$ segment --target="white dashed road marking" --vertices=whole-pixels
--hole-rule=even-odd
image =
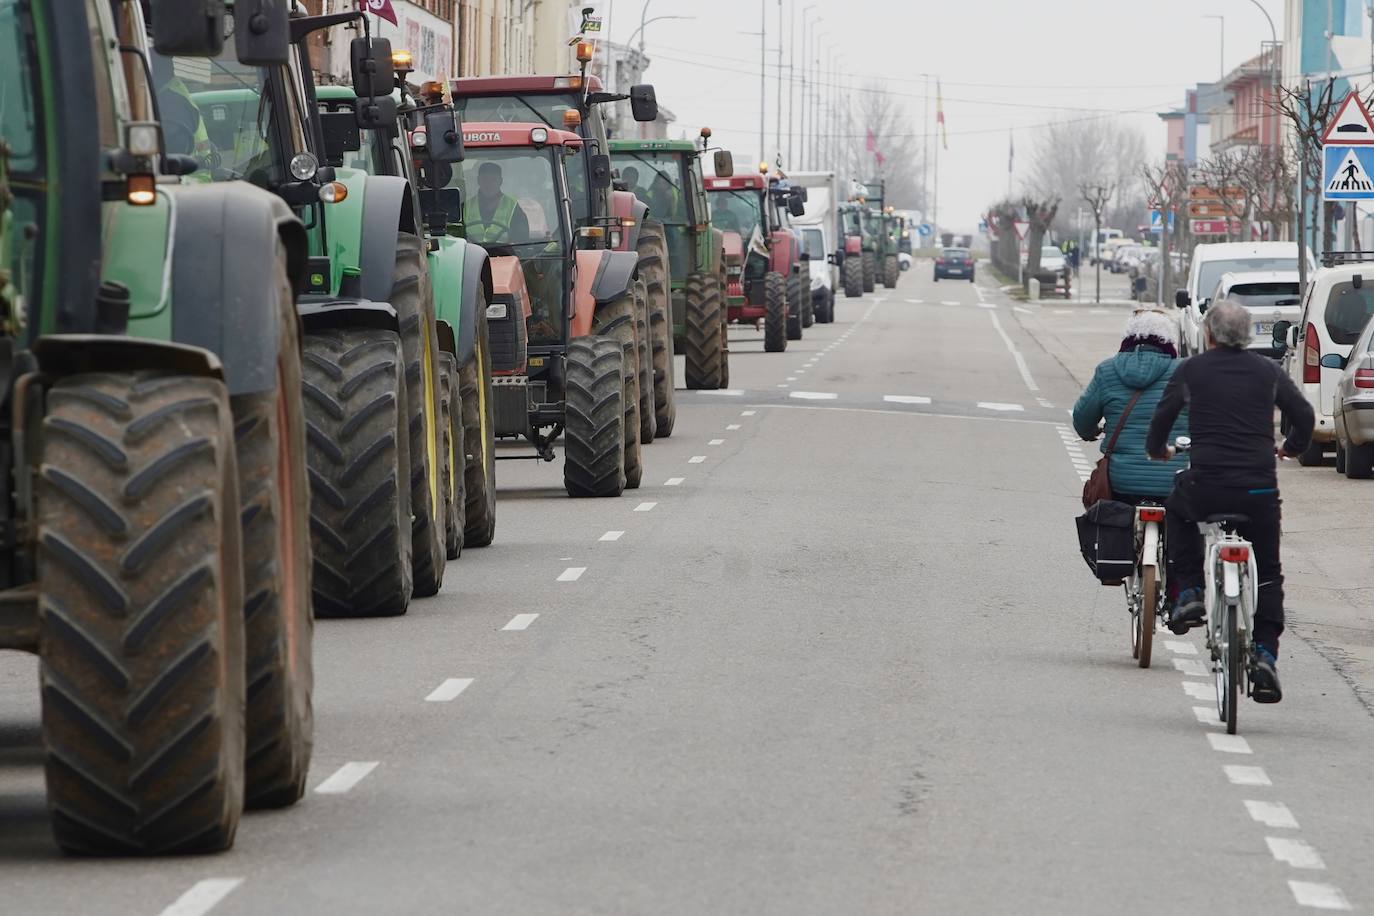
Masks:
[[[797,381],[797,375],[786,376],[786,381],[791,382]]]
[[[1244,803],[1252,819],[1270,828],[1298,829],[1298,823],[1286,805],[1280,802],[1272,802],[1253,800],[1246,800]]]
[[[1017,412],[1024,411],[1024,407],[1020,404],[1016,404],[996,402],[978,402],[976,406],[982,409],[1006,412]]]
[[[1273,785],[1263,769],[1257,766],[1231,765],[1224,765],[1223,770],[1227,778],[1232,784],[1246,786],[1268,786]]]
[[[1186,694],[1193,699],[1210,700],[1215,700],[1215,685],[1207,683],[1201,683],[1193,681],[1182,681],[1183,687]]]
[[[648,501],[646,502],[642,502],[636,506],[633,511],[638,512],[645,512],[652,511],[656,506],[658,502]]]
[[[1346,911],[1351,910],[1351,906],[1339,888],[1328,884],[1289,880],[1288,883],[1295,900],[1299,905],[1319,909]]]
[[[604,533],[599,539],[599,541],[608,542],[618,541],[625,533],[624,531],[612,530]]]
[[[1213,750],[1224,753],[1245,754],[1253,753],[1247,741],[1243,736],[1217,733],[1208,733],[1207,738]]]
[[[883,399],[885,402],[905,404],[924,405],[932,404],[931,398],[922,396],[892,395],[884,395]]]
[[[679,477],[673,477],[664,482],[664,486],[680,486],[684,482],[685,478]]]
[[[1185,675],[1199,677],[1208,677],[1210,673],[1200,660],[1192,659],[1187,659],[1173,658],[1172,663],[1174,668]]]
[[[688,459],[688,463],[697,464],[702,463],[706,460],[706,456],[702,455],[696,455],[698,456],[693,456]]]
[[[573,582],[578,580],[586,572],[586,567],[569,567],[559,574],[556,581],[561,582]]]
[[[448,678],[424,699],[428,702],[449,702],[456,698],[473,683],[473,678]]]
[[[342,794],[347,793],[378,766],[380,762],[372,761],[353,761],[343,765],[314,789],[317,794]]]
[[[201,916],[210,910],[243,882],[244,878],[208,878],[196,883],[171,904],[162,910],[160,916]]]
[[[1198,654],[1196,646],[1193,643],[1174,640],[1166,640],[1164,643],[1165,647],[1177,654],[1194,656]]]
[[[741,416],[754,416],[757,412],[754,410],[746,410],[741,412]]]
[[[1312,846],[1302,839],[1287,837],[1265,837],[1266,844],[1275,859],[1295,868],[1313,870],[1325,870],[1326,866],[1320,855]]]
[[[702,394],[718,396],[741,397],[745,394],[745,391],[740,389],[724,389],[708,390],[710,389],[701,391]]]
[[[1218,717],[1215,707],[1207,706],[1192,706],[1195,717],[1199,723],[1211,726],[1218,726],[1222,725]]]
[[[535,613],[516,614],[502,629],[505,631],[521,631],[525,630],[538,618],[539,614]]]
[[[738,430],[741,428],[741,424],[729,424],[725,427],[727,431]]]
[[[940,303],[944,306],[960,306],[962,303],[958,301],[947,300]]]
[[[708,441],[708,446],[717,446],[723,444],[725,440],[722,438],[716,438]]]
[[[802,391],[794,391],[789,393],[790,398],[809,400],[834,400],[838,398],[838,394],[834,393]]]

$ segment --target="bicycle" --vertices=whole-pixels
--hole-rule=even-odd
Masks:
[[[1236,514],[1218,514],[1206,518],[1197,524],[1205,539],[1204,558],[1204,594],[1207,632],[1206,639],[1213,663],[1219,719],[1225,723],[1228,735],[1237,732],[1238,698],[1242,692],[1249,697],[1253,646],[1253,613],[1256,606],[1258,575],[1252,545],[1234,530],[1249,521],[1248,517]],[[1192,441],[1187,437],[1179,437],[1174,447],[1181,452],[1189,450]]]
[[[1153,635],[1158,622],[1167,622],[1167,603],[1165,599],[1167,567],[1164,556],[1163,522],[1165,517],[1165,507],[1149,502],[1137,506],[1135,514],[1135,562],[1131,577],[1124,583],[1129,611],[1132,622],[1132,657],[1136,659],[1140,668],[1149,668],[1151,663]]]

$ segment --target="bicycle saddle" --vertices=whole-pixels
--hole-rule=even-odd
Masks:
[[[1250,521],[1249,517],[1241,514],[1223,514],[1210,515],[1202,521],[1208,524],[1217,524],[1226,527],[1233,527],[1245,524]]]

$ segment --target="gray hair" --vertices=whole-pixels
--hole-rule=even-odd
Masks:
[[[1247,348],[1253,340],[1253,317],[1245,307],[1228,299],[1220,299],[1210,304],[1204,319],[1204,327],[1214,346],[1241,349]]]

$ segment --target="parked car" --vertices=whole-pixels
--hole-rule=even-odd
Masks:
[[[935,260],[934,269],[934,279],[937,283],[941,278],[966,278],[969,282],[973,282],[975,277],[975,269],[973,256],[967,248],[946,247]]]
[[[1062,275],[1066,269],[1067,263],[1064,255],[1056,246],[1042,246],[1040,261],[1040,272],[1052,272]]]
[[[1374,263],[1343,263],[1324,267],[1310,276],[1297,325],[1285,320],[1276,321],[1272,336],[1275,343],[1284,345],[1283,367],[1312,405],[1316,416],[1312,445],[1298,460],[1305,466],[1320,464],[1324,451],[1334,449],[1336,437],[1333,404],[1342,371],[1333,361],[1323,362],[1324,357],[1332,355],[1347,359],[1374,312]]]
[[[1195,246],[1185,288],[1175,291],[1175,303],[1180,312],[1180,333],[1181,355],[1192,355],[1202,351],[1202,317],[1210,297],[1222,275],[1229,272],[1294,271],[1298,270],[1298,251],[1296,242],[1256,242],[1252,243],[1208,243]],[[1315,267],[1309,254],[1309,271]]]
[[[1223,274],[1209,297],[1209,302],[1227,298],[1245,307],[1254,317],[1254,339],[1249,349],[1276,359],[1282,358],[1286,349],[1273,341],[1273,328],[1278,321],[1296,322],[1302,312],[1299,294],[1299,272],[1293,271],[1231,272]]]
[[[1321,358],[1321,366],[1342,370],[1333,396],[1333,415],[1336,449],[1336,470],[1353,479],[1369,478],[1374,472],[1374,319],[1367,324],[1346,358],[1330,352]]]

